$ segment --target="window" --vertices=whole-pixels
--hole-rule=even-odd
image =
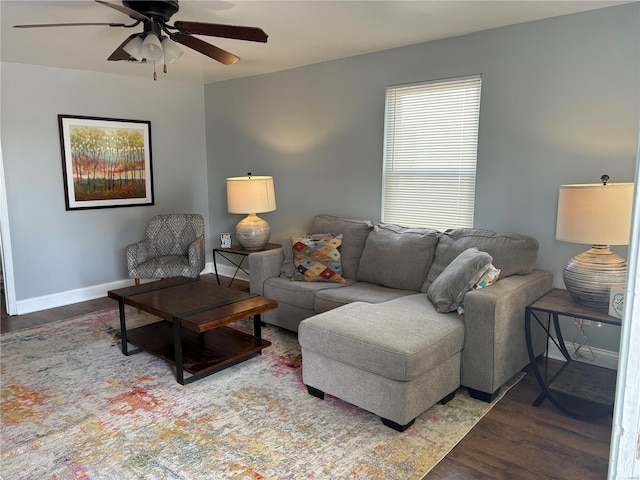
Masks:
[[[428,227],[441,230],[473,226],[481,76],[475,76],[418,84],[387,87],[386,102],[382,220],[407,226]]]

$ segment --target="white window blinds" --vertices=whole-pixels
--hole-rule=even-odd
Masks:
[[[420,84],[387,87],[386,104],[382,220],[408,226],[430,227],[441,230],[473,226],[481,76],[475,76]]]

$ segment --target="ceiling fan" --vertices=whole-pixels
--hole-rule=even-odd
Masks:
[[[182,52],[175,43],[183,45],[226,65],[237,63],[241,58],[192,35],[201,35],[267,43],[268,35],[261,28],[186,21],[177,21],[172,25],[167,23],[179,9],[178,0],[122,1],[122,5],[101,0],[93,1],[126,14],[134,20],[132,24],[116,23],[66,23],[15,25],[14,28],[66,27],[77,26],[102,26],[132,28],[142,23],[143,33],[133,33],[123,41],[108,58],[109,62],[122,60],[136,62],[154,61],[154,81],[157,77],[155,71],[155,61],[163,61],[166,74],[166,65],[180,56]]]

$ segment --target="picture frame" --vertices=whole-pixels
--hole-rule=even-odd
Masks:
[[[232,237],[231,233],[221,233],[220,236],[220,247],[223,248],[231,248],[232,246]]]
[[[619,319],[623,318],[624,309],[625,293],[624,289],[612,287],[610,290],[610,295],[608,315]]]
[[[66,210],[75,210],[154,205],[150,121],[67,115],[58,114]]]

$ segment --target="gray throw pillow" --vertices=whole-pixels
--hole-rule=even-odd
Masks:
[[[472,286],[491,265],[493,258],[487,252],[480,252],[477,248],[472,247],[459,254],[442,272],[431,284],[427,292],[427,296],[436,308],[436,312],[443,313],[450,312],[456,310],[469,288],[469,284]]]
[[[513,275],[526,275],[532,272],[535,267],[538,248],[538,242],[531,236],[509,233],[500,233],[479,229],[451,229],[441,234],[435,253],[435,258],[420,292],[427,292],[430,285],[440,274],[460,253],[469,248],[474,247],[481,251],[486,252],[492,256],[495,267],[501,269],[500,280]]]

